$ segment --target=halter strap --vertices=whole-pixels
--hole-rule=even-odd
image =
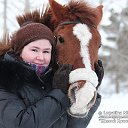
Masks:
[[[75,24],[82,23],[82,22],[75,20],[77,21],[68,21],[62,22],[57,26],[67,25],[71,24]],[[95,28],[97,27],[94,25],[89,25],[91,26]]]
[[[61,22],[58,26],[64,25],[73,24],[82,23],[79,21],[64,21],[66,22]]]

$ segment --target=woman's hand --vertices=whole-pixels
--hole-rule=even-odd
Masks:
[[[69,83],[69,75],[73,68],[73,66],[69,64],[63,64],[59,65],[59,67],[57,71],[55,73],[53,79],[53,88],[60,89],[65,93],[67,94],[68,93]]]
[[[97,75],[98,79],[98,84],[96,88],[97,90],[101,84],[104,74],[104,69],[102,63],[101,59],[100,61],[99,59],[97,64],[96,62],[94,66],[95,66],[95,71]]]

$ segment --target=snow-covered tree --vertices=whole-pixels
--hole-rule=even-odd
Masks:
[[[119,90],[119,86],[120,87],[128,86],[127,74],[128,70],[128,6],[127,6],[119,13],[113,11],[115,10],[111,10],[111,16],[110,18],[111,24],[107,26],[103,26],[104,31],[108,34],[107,35],[108,44],[110,44],[110,46],[103,47],[103,49],[108,51],[110,53],[109,56],[102,56],[105,62],[105,67],[106,71],[109,75],[112,82],[115,83],[116,87],[116,91],[118,94]],[[110,47],[112,43],[114,47]]]

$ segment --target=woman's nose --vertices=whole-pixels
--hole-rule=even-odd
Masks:
[[[43,53],[39,53],[36,58],[39,60],[44,60],[44,56]]]

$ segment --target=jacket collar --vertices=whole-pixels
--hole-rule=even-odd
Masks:
[[[28,65],[22,62],[16,60],[12,53],[6,53],[3,60],[1,61],[0,62],[0,85],[1,87],[11,91],[17,91],[21,88],[27,83],[29,85],[35,85],[37,88],[38,86],[41,87],[42,85],[42,81],[40,80],[39,79],[36,74],[34,70],[32,70],[32,68]]]
[[[34,71],[34,69],[28,64],[22,61],[20,61],[14,56],[13,52],[7,52],[4,56],[4,60],[13,62],[22,63],[24,66],[25,67],[29,69],[30,70]],[[48,74],[53,70],[52,67],[48,67],[50,68],[46,68],[48,69],[44,72],[45,73],[40,76],[44,76]]]

